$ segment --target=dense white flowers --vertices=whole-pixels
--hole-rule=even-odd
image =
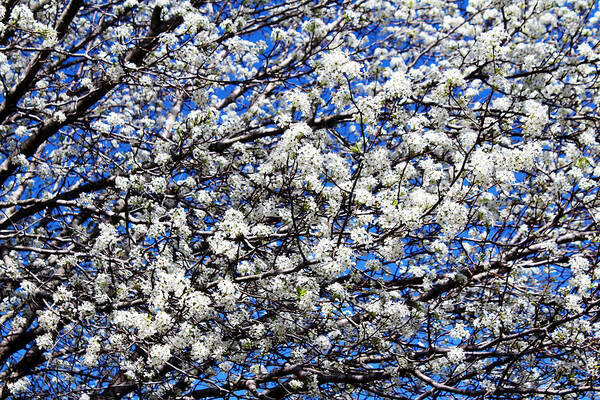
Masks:
[[[384,84],[384,88],[386,96],[393,98],[406,98],[410,97],[411,93],[411,82],[403,71],[397,71],[392,73],[388,81]]]
[[[223,279],[218,283],[218,288],[220,295],[220,303],[227,309],[232,309],[235,307],[235,303],[239,294],[236,285],[228,279]]]
[[[57,311],[53,310],[48,310],[41,313],[38,318],[38,322],[41,329],[48,332],[50,331],[54,331],[57,327],[60,320],[60,315]]]
[[[505,55],[507,49],[503,47],[503,42],[509,36],[502,26],[498,25],[489,30],[478,35],[472,50],[475,57],[482,60],[496,59],[501,58]]]
[[[449,362],[454,363],[459,363],[465,360],[465,353],[463,349],[459,347],[453,347],[455,348],[451,348],[447,353],[446,356]]]
[[[547,107],[534,100],[528,100],[525,104],[524,108],[527,115],[527,118],[523,128],[524,135],[535,135],[539,134],[548,122],[547,112]]]
[[[212,311],[210,307],[212,301],[208,297],[198,292],[190,292],[186,297],[183,303],[185,307],[189,310],[191,316],[193,316],[197,320],[203,320],[211,316]]]
[[[152,346],[149,352],[148,362],[151,367],[158,368],[162,367],[170,358],[171,356],[171,349],[170,345],[166,344],[157,344]]]
[[[322,58],[318,61],[319,81],[325,83],[330,83],[345,84],[347,79],[359,77],[361,73],[361,67],[356,61],[352,61],[347,54],[342,51],[336,50],[323,54]]]
[[[93,366],[97,362],[99,353],[101,349],[101,346],[98,338],[94,337],[89,339],[88,344],[85,355],[83,358],[83,363],[88,366]]]
[[[0,91],[0,286],[0,397],[88,397],[190,398],[207,396],[329,398],[551,397],[562,392],[584,397],[600,386],[598,288],[600,146],[597,123],[600,17],[595,3],[583,1],[322,1],[307,2],[130,0],[110,2],[49,0],[0,8]]]
[[[30,385],[31,383],[28,377],[24,377],[14,382],[9,382],[7,386],[11,394],[16,395],[25,392]]]
[[[114,244],[118,240],[118,236],[116,228],[114,226],[104,223],[100,225],[100,234],[94,245],[94,250],[99,252],[106,251],[111,251],[110,246]]]

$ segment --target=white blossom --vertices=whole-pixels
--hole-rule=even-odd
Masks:
[[[446,355],[447,359],[452,363],[459,363],[465,360],[465,353],[463,349],[459,347],[454,347],[450,349],[449,350]]]
[[[152,367],[156,368],[160,368],[166,363],[167,363],[171,356],[171,349],[170,345],[166,344],[157,344],[152,346],[149,352],[148,362]]]

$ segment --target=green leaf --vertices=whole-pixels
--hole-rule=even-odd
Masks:
[[[590,164],[589,160],[585,157],[582,157],[577,160],[576,164],[575,164],[577,168],[583,169],[589,166]]]
[[[298,298],[300,299],[301,298],[306,294],[308,290],[306,289],[301,288],[303,287],[298,286],[297,289]]]

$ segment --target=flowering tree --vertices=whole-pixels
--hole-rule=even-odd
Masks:
[[[453,2],[441,0],[265,0],[209,1],[5,0],[0,10],[0,399],[248,399],[321,398],[325,399],[596,398],[600,391],[599,144],[600,34],[594,1],[531,0]]]

